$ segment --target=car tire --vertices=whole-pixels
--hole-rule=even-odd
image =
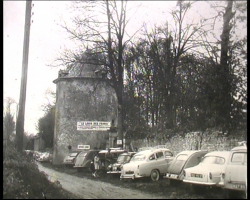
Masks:
[[[151,172],[150,177],[152,181],[158,181],[160,178],[160,174],[158,170],[157,169],[153,169]]]

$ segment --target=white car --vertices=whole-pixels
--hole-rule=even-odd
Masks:
[[[168,149],[162,148],[158,149],[153,149],[141,151],[135,154],[132,158],[129,163],[123,165],[121,171],[120,179],[135,179],[145,177],[150,177],[152,181],[158,181],[162,175],[163,176],[167,171],[167,169],[174,156],[172,152]]]
[[[221,174],[226,172],[225,171],[226,163],[227,163],[229,158],[230,152],[228,151],[212,151],[214,152],[207,153],[199,164],[193,167],[187,168],[184,171],[184,177],[183,182],[186,183],[192,184],[196,189],[201,189],[196,187],[195,186],[203,185],[210,186],[220,186],[219,183],[221,178]]]
[[[228,161],[226,164],[225,173],[221,174],[221,180],[219,184],[225,189],[226,193],[226,195],[230,198],[236,198],[239,196],[243,195],[244,198],[247,194],[247,147],[245,144],[244,146],[240,146],[233,148],[230,152],[230,156]]]
[[[52,156],[52,154],[48,152],[43,152],[45,153],[41,153],[39,157],[38,156],[37,161],[42,162],[49,162]]]

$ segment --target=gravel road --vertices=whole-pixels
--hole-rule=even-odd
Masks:
[[[52,169],[47,168],[43,167],[40,163],[37,163],[40,171],[42,171],[47,174],[49,179],[54,182],[56,180],[58,180],[62,186],[62,188],[68,191],[73,193],[81,198],[88,199],[100,199],[98,198],[107,199],[166,199],[166,196],[159,196],[147,194],[143,192],[140,191],[127,188],[124,188],[112,185],[108,183],[102,182],[97,182],[97,181],[86,178],[81,178],[71,175],[59,172]]]

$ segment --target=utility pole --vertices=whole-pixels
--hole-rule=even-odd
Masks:
[[[17,120],[16,125],[16,148],[20,153],[23,149],[23,144],[24,126],[25,106],[26,98],[26,94],[27,76],[28,64],[29,44],[30,33],[31,15],[31,9],[32,1],[26,1],[26,10],[25,19],[24,34],[23,53],[22,71],[21,80],[20,94],[19,103],[19,108]]]

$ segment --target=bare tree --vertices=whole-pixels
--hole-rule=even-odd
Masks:
[[[110,80],[110,84],[114,89],[116,93],[118,101],[118,139],[123,140],[123,121],[122,117],[123,93],[124,57],[124,50],[126,46],[131,40],[137,31],[131,36],[125,30],[130,19],[127,19],[127,0],[115,1],[103,0],[105,1],[80,1],[74,2],[73,7],[79,14],[74,15],[73,21],[75,28],[70,27],[65,24],[63,28],[70,34],[70,38],[79,42],[80,49],[75,51],[67,50],[56,60],[62,62],[60,63],[66,65],[70,71],[77,63],[84,67],[84,64],[90,64],[101,65],[108,76],[106,78]],[[86,49],[89,56],[84,58],[83,56],[86,52]]]

